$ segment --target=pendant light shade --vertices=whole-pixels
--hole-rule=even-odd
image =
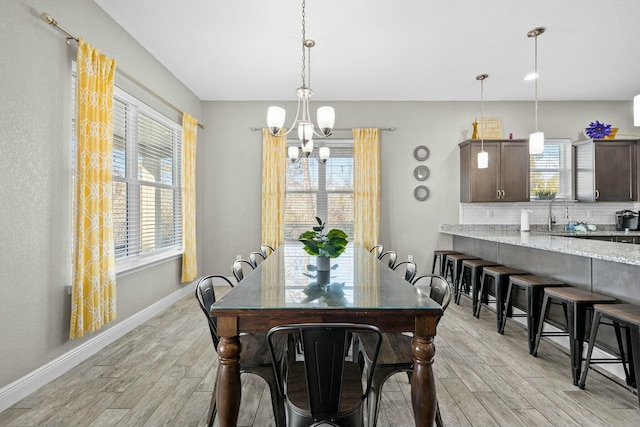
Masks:
[[[535,42],[534,60],[535,68],[534,72],[535,100],[535,132],[530,134],[529,139],[529,154],[541,154],[544,150],[544,133],[538,130],[538,78],[539,80],[538,68],[537,39],[540,34],[544,33],[545,29],[544,27],[538,27],[528,32],[527,35],[530,38],[534,38]]]
[[[483,117],[484,113],[483,109],[484,97],[484,80],[488,78],[488,74],[481,74],[476,77],[476,80],[479,80],[481,84],[481,108],[480,121],[481,131],[480,129],[481,137],[481,150],[477,156],[477,168],[482,169],[488,168],[488,153],[484,151],[483,143],[484,137],[484,128],[482,128],[484,122]]]
[[[530,154],[539,154],[543,153],[544,149],[544,133],[539,131],[530,134],[529,139],[529,148]]]
[[[479,169],[483,169],[488,168],[488,152],[484,151],[482,151],[478,153],[477,158],[477,164]]]
[[[634,126],[640,126],[640,94],[634,97]]]

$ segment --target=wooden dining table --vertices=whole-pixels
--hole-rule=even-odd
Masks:
[[[437,403],[435,382],[432,369],[435,351],[434,340],[437,319],[443,313],[440,305],[429,298],[427,293],[405,281],[399,273],[392,270],[363,247],[350,245],[342,255],[331,260],[331,269],[327,271],[316,271],[316,258],[305,253],[300,243],[296,242],[281,246],[231,290],[212,306],[211,315],[217,317],[220,340],[217,350],[220,366],[217,379],[216,400],[219,423],[222,427],[236,426],[240,407],[241,393],[239,361],[242,349],[239,334],[267,332],[271,327],[284,324],[346,322],[376,325],[382,332],[413,332],[411,347],[414,363],[411,385],[412,404],[416,426],[433,426]]]

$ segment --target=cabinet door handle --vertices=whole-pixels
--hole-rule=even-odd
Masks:
[[[499,190],[497,190],[497,199],[500,199],[501,197],[501,191]]]
[[[596,189],[595,192],[595,199],[597,200],[599,198],[600,194],[599,195],[599,190]]]

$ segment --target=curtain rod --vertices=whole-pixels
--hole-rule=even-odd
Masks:
[[[146,91],[179,113],[184,114],[181,110],[149,88],[133,77],[127,73],[122,70],[118,68],[117,71],[121,74],[126,78]],[[67,45],[72,40],[78,42],[78,37],[73,34],[68,30],[60,25],[49,13],[43,12],[40,16],[43,21],[53,26],[67,35]],[[205,129],[205,125],[198,123],[199,128]]]
[[[333,128],[332,131],[343,132],[351,131],[354,129],[352,128]],[[379,130],[382,132],[394,132],[396,128],[390,127],[388,128],[380,128]],[[254,132],[258,131],[262,131],[263,128],[253,127],[249,129]]]

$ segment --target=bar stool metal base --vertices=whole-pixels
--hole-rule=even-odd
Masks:
[[[586,313],[587,309],[593,309],[594,304],[611,304],[615,303],[615,298],[581,289],[573,287],[547,287],[544,291],[544,296],[536,340],[532,355],[537,356],[541,336],[559,335],[555,333],[543,332],[544,322],[548,313],[549,305],[552,300],[559,301],[565,307],[565,311],[569,340],[573,384],[577,386],[580,378],[586,319]]]
[[[631,304],[597,304],[593,306],[594,314],[589,340],[589,344],[587,354],[585,360],[585,365],[578,385],[582,389],[584,389],[589,368],[591,364],[609,363],[622,363],[625,374],[627,385],[637,389],[640,382],[640,306]],[[600,323],[614,326],[618,343],[620,357],[613,359],[596,359],[592,358],[592,354]],[[625,352],[622,343],[620,329],[626,329],[627,347],[629,357],[625,359]],[[608,323],[604,322],[605,318],[613,323]]]

